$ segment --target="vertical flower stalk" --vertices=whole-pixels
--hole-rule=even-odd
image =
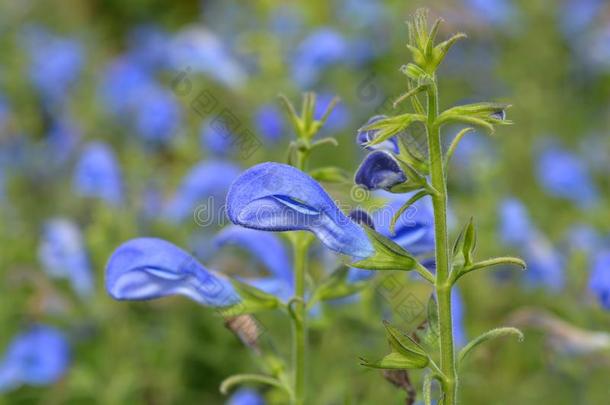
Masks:
[[[295,296],[292,301],[293,337],[293,345],[294,389],[296,405],[302,405],[305,400],[306,368],[307,334],[307,329],[305,303],[305,277],[307,266],[307,256],[309,241],[306,235],[299,233],[293,238],[294,256],[294,274]]]

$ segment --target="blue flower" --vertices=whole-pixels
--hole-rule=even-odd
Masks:
[[[170,63],[173,68],[177,70],[190,69],[196,73],[203,73],[223,84],[230,87],[239,87],[243,85],[247,78],[246,73],[236,60],[230,53],[228,48],[212,32],[199,28],[189,28],[177,34],[172,41],[170,48]]]
[[[154,81],[149,71],[140,64],[129,57],[125,56],[116,59],[105,68],[102,74],[98,88],[98,92],[106,111],[120,118],[127,118],[133,113],[138,104],[143,98],[145,93],[149,87],[154,85]]]
[[[119,165],[113,152],[109,145],[101,142],[92,142],[87,144],[76,166],[74,176],[73,186],[76,193],[84,197],[95,197],[104,200],[110,204],[117,205],[123,200],[123,187]]]
[[[241,388],[231,395],[226,405],[265,405],[264,398],[256,391],[252,389],[246,388]]]
[[[277,142],[284,134],[286,130],[282,114],[276,106],[268,104],[259,108],[254,117],[254,122],[258,132],[266,139],[272,142]]]
[[[334,64],[342,62],[348,55],[348,46],[347,42],[341,34],[329,28],[322,28],[313,32],[299,44],[294,60],[293,67],[293,77],[295,81],[304,87],[310,86],[318,80],[320,74],[327,68]]]
[[[396,158],[391,153],[384,150],[376,150],[366,156],[355,174],[355,183],[369,190],[375,190],[380,189],[389,191],[395,186],[404,183],[408,178],[400,166]]]
[[[106,266],[106,289],[113,298],[119,300],[149,300],[177,294],[186,296],[203,305],[214,307],[226,307],[237,303],[241,300],[230,282],[220,275],[204,268],[198,261],[185,251],[164,240],[155,238],[137,238],[126,242],[117,248],[111,256]]]
[[[511,21],[515,16],[516,10],[509,0],[466,0],[466,5],[468,9],[484,20],[493,25],[505,25]]]
[[[323,132],[337,132],[347,127],[350,122],[350,112],[344,103],[338,103],[331,112],[321,130]],[[322,118],[329,105],[335,97],[332,93],[322,92],[317,95],[317,98],[314,111],[314,119],[319,120]]]
[[[580,251],[585,253],[590,256],[599,249],[601,248],[603,242],[602,239],[596,230],[590,226],[582,224],[579,224],[569,228],[567,238],[568,248],[572,251]]]
[[[562,4],[559,9],[560,25],[568,40],[569,39],[576,34],[582,34],[583,31],[590,27],[604,6],[604,0],[568,0],[560,4]]]
[[[604,309],[610,310],[610,250],[600,250],[594,257],[589,283],[589,287],[596,297]]]
[[[525,245],[536,231],[531,223],[527,210],[521,201],[514,198],[507,198],[500,204],[500,236],[504,243],[515,246],[521,246]]]
[[[180,107],[170,92],[159,86],[154,86],[150,85],[143,93],[135,107],[135,127],[138,133],[146,140],[159,143],[167,143],[179,128],[180,122]]]
[[[221,207],[229,187],[235,178],[240,174],[241,170],[237,166],[230,162],[213,160],[201,162],[191,169],[182,182],[177,192],[165,210],[165,216],[172,221],[181,221],[188,217],[192,217],[195,209],[199,208],[208,210],[199,212],[196,215],[203,215],[214,216]],[[199,222],[205,221],[202,218],[195,218]],[[208,220],[221,220],[215,217]]]
[[[55,383],[60,380],[67,370],[70,362],[70,348],[65,336],[58,330],[52,327],[41,325],[34,325],[28,330],[16,336],[10,344],[0,365],[0,392],[5,392],[25,384],[37,386],[42,386]]]
[[[551,244],[545,237],[540,234],[535,234],[528,242],[523,249],[524,251],[524,258],[527,264],[528,269],[525,273],[525,279],[528,284],[533,287],[545,287],[554,292],[560,291],[563,287],[565,283],[564,274],[564,261],[562,256]]]
[[[375,139],[376,135],[380,130],[368,129],[363,129],[383,119],[388,117],[384,115],[376,115],[368,119],[364,126],[358,129],[356,139],[359,146],[372,150],[380,149],[389,151],[395,153],[399,152],[398,142],[395,136],[377,145],[373,146],[369,146],[366,144]]]
[[[269,277],[292,289],[293,284],[293,274],[291,262],[284,246],[278,237],[273,233],[244,228],[235,226],[230,226],[225,228],[217,234],[214,240],[215,245],[219,248],[230,245],[239,247],[249,252],[252,257],[260,261],[264,266],[273,275]]]
[[[40,261],[45,271],[53,277],[66,278],[70,281],[75,291],[81,296],[88,296],[92,294],[94,290],[94,282],[86,250],[81,233],[76,224],[67,219],[60,218],[56,218],[47,221],[44,226],[38,253]]]
[[[200,133],[201,142],[205,149],[212,153],[215,156],[225,156],[229,154],[231,150],[234,138],[234,134],[231,133],[225,125],[215,125],[209,121],[205,121],[202,125]]]
[[[78,78],[84,62],[84,51],[80,42],[73,38],[55,36],[44,29],[39,27],[29,27],[25,33],[25,46],[30,58],[29,77],[47,105],[51,107],[56,103],[61,103],[65,100],[71,86]]]
[[[145,24],[134,28],[129,34],[128,39],[128,46],[130,56],[139,63],[151,69],[165,68],[167,64],[170,39],[166,32],[165,32],[157,26],[150,24]]]
[[[454,287],[451,293],[451,302],[452,324],[453,326],[454,340],[457,347],[464,346],[467,342],[467,337],[466,332],[464,326],[464,307],[463,300],[459,291],[459,289]]]
[[[76,147],[81,136],[80,130],[72,120],[66,117],[60,119],[54,120],[47,133],[47,142],[52,161],[63,163],[68,159]]]
[[[329,196],[316,181],[306,174],[295,168],[284,164],[267,162],[252,167],[235,180],[227,194],[227,213],[230,220],[236,224],[255,229],[271,231],[284,231],[305,230],[314,233],[326,247],[337,252],[359,258],[369,257],[374,251],[363,229],[343,214]]]
[[[553,196],[568,199],[584,207],[594,204],[598,198],[598,192],[596,187],[589,175],[586,165],[581,159],[568,151],[552,145],[542,149],[539,155],[537,165],[537,173],[538,181],[547,192]]]

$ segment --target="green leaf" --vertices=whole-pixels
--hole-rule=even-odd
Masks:
[[[367,234],[374,248],[374,254],[365,259],[348,264],[353,267],[371,270],[398,270],[409,271],[415,268],[416,261],[410,253],[396,243],[368,227],[363,227]]]
[[[413,359],[405,356],[397,352],[392,352],[380,360],[376,362],[370,362],[364,358],[360,358],[361,364],[366,367],[380,369],[420,369],[425,367],[428,363],[428,359],[426,357],[425,362],[418,358]]]
[[[466,274],[476,270],[482,269],[499,265],[515,265],[521,267],[524,271],[526,268],[526,263],[522,259],[515,257],[497,257],[473,263],[468,266],[463,266],[463,263],[460,268],[454,263],[452,274],[451,272],[452,282],[453,283]]]
[[[458,359],[458,364],[461,364],[466,357],[472,352],[472,350],[481,344],[493,339],[500,337],[509,336],[516,336],[519,342],[523,341],[524,337],[523,333],[518,329],[511,327],[501,327],[503,328],[498,328],[488,331],[471,341],[459,352]]]
[[[347,276],[349,272],[349,268],[343,267],[334,272],[317,287],[313,294],[311,300],[307,303],[310,305],[315,302],[340,298],[352,295],[365,288],[367,284],[363,282],[361,283],[347,283]]]
[[[241,282],[235,279],[231,279],[231,282],[235,289],[242,299],[240,302],[229,307],[219,309],[219,313],[223,316],[235,316],[245,314],[261,312],[262,311],[274,309],[279,307],[281,303],[278,298],[246,283]]]
[[[310,176],[316,180],[321,182],[338,183],[347,183],[351,181],[349,173],[345,170],[341,168],[333,166],[329,166],[327,167],[317,168],[309,171]]]
[[[476,232],[474,227],[473,218],[471,217],[469,222],[465,229],[464,236],[464,242],[462,248],[462,253],[464,258],[465,266],[469,266],[473,261],[473,254],[476,247]]]
[[[429,360],[428,356],[424,349],[411,338],[393,326],[388,322],[384,320],[384,324],[386,331],[386,335],[393,350],[415,361],[420,361],[426,365]]]

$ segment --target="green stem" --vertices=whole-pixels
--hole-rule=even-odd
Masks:
[[[301,405],[305,403],[306,354],[307,332],[306,324],[305,283],[305,277],[307,262],[307,254],[308,244],[305,238],[300,235],[295,235],[294,246],[294,271],[295,297],[297,298],[294,303],[293,330],[293,370],[295,405]]]
[[[432,185],[437,192],[432,198],[434,213],[435,235],[436,275],[435,287],[438,303],[441,359],[440,366],[443,376],[444,405],[455,405],[457,401],[457,389],[458,383],[455,364],[455,358],[452,325],[451,302],[451,288],[449,267],[447,223],[447,191],[444,173],[442,149],[441,145],[440,130],[435,121],[438,115],[438,92],[435,78],[428,90],[428,120],[427,124],[430,170]]]

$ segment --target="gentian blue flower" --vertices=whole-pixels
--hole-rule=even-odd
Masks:
[[[25,47],[30,58],[29,75],[30,79],[48,107],[63,103],[69,93],[70,87],[78,78],[84,64],[84,50],[81,43],[77,39],[66,37],[55,36],[43,28],[39,27],[28,27],[25,32]]]
[[[348,54],[348,44],[344,37],[339,33],[329,28],[320,28],[309,35],[298,46],[293,65],[293,77],[295,81],[304,87],[310,86],[318,80],[320,74],[326,69],[332,65],[342,62]]]
[[[50,385],[60,380],[67,370],[70,362],[70,349],[66,338],[60,331],[52,327],[43,325],[36,325],[31,327],[26,331],[16,336],[10,344],[0,364],[0,392],[5,392],[19,387],[24,384],[36,386]]]
[[[191,69],[195,73],[202,73],[229,87],[239,87],[243,85],[247,78],[246,73],[237,61],[230,53],[228,48],[212,32],[199,28],[189,28],[178,33],[174,38],[170,46],[170,64],[176,70]]]
[[[214,307],[223,307],[230,306],[239,302],[240,298],[229,281],[221,275],[206,269],[191,255],[171,243],[161,239],[153,238],[138,238],[127,241],[117,248],[111,256],[106,266],[106,289],[113,298],[119,300],[147,300],[159,298],[171,295],[183,295],[203,305]]]
[[[601,250],[593,256],[591,275],[590,273],[589,287],[596,297],[604,309],[610,310],[610,250]]]
[[[375,190],[380,189],[389,191],[395,186],[403,183],[408,180],[406,175],[400,166],[397,160],[391,153],[384,150],[376,150],[367,155],[356,172],[355,177],[355,183],[369,190]]]
[[[274,105],[268,104],[259,108],[254,117],[254,122],[258,133],[262,135],[266,139],[272,142],[277,142],[284,134],[286,130],[282,113]]]
[[[209,121],[204,121],[201,127],[200,134],[201,142],[205,149],[213,154],[213,156],[225,156],[229,154],[231,150],[234,138],[234,134],[231,133],[225,125],[214,125]]]
[[[259,261],[271,274],[270,276],[244,277],[244,281],[255,286],[264,291],[277,296],[287,301],[293,294],[293,274],[291,262],[284,246],[277,236],[273,233],[233,226],[229,226],[220,231],[214,239],[215,244],[218,249],[227,246],[235,246],[246,250],[252,258]]]
[[[598,192],[596,187],[589,175],[585,162],[575,155],[557,146],[552,145],[543,148],[539,155],[537,163],[537,174],[538,180],[542,187],[550,194],[556,197],[564,198],[572,201],[583,207],[590,206],[596,202],[598,198]]]
[[[180,107],[170,92],[158,86],[148,86],[142,95],[135,107],[135,127],[138,133],[146,140],[161,144],[167,143],[172,136],[176,133],[180,124]]]
[[[231,395],[226,405],[265,405],[264,398],[256,391],[252,389],[246,388],[241,388]]]
[[[110,146],[102,142],[97,141],[87,144],[76,166],[74,176],[73,186],[76,193],[84,197],[94,197],[99,198],[113,205],[121,203],[123,196],[123,188],[119,164]]]
[[[87,253],[81,232],[76,224],[67,219],[59,218],[54,218],[46,222],[44,226],[38,253],[40,261],[45,271],[53,277],[64,278],[70,280],[73,288],[79,295],[84,297],[92,294],[94,290],[94,281]]]
[[[371,150],[375,150],[380,149],[389,151],[395,153],[399,152],[398,142],[395,136],[377,145],[369,146],[366,144],[375,139],[376,135],[379,131],[374,129],[364,129],[367,127],[383,119],[388,117],[385,115],[375,115],[368,120],[357,132],[356,140],[358,145],[364,148]]]
[[[500,215],[500,236],[504,243],[515,246],[521,246],[525,245],[536,231],[533,226],[526,208],[521,201],[515,198],[508,198],[501,202],[499,213]]]
[[[193,167],[185,177],[177,192],[165,210],[165,216],[172,221],[181,221],[188,217],[192,217],[193,212],[198,205],[204,203],[208,211],[202,214],[213,216],[221,207],[229,187],[233,181],[240,174],[241,169],[232,163],[225,161],[219,161],[214,160],[202,162]]]
[[[342,213],[334,202],[318,183],[309,176],[296,168],[283,164],[267,162],[252,167],[239,176],[232,185],[227,196],[227,215],[233,223],[249,228],[271,231],[284,231],[305,230],[314,233],[326,247],[337,252],[359,258],[364,258],[373,254],[373,248],[364,230]]]

